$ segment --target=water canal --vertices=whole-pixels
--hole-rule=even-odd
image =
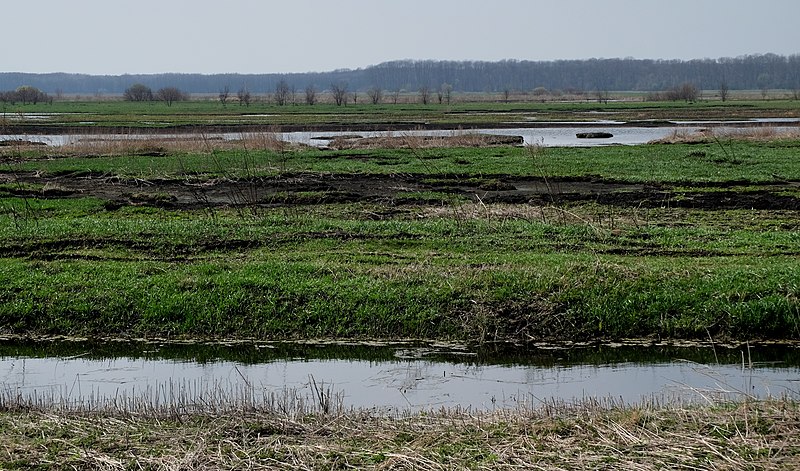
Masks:
[[[315,131],[277,132],[277,137],[286,142],[322,147],[327,145],[332,137],[357,135],[361,137],[415,136],[450,136],[461,133],[470,133],[521,136],[525,145],[558,146],[565,147],[576,146],[629,145],[643,144],[679,133],[692,134],[711,127],[719,134],[732,134],[755,125],[767,127],[777,133],[796,131],[800,120],[776,118],[761,118],[756,120],[740,121],[679,121],[657,126],[631,126],[621,122],[557,122],[541,123],[547,126],[491,129],[451,130],[357,131],[323,132]],[[99,132],[88,134],[60,134],[0,135],[0,141],[12,141],[19,140],[37,142],[58,146],[86,141],[101,141],[170,138],[224,139],[231,140],[241,139],[246,133],[215,133],[194,135],[190,133],[172,134],[159,134],[136,132],[120,134],[106,134]],[[599,131],[610,133],[614,136],[606,139],[580,139],[576,134]]]
[[[384,344],[288,343],[210,343],[190,344],[155,342],[25,341],[7,339],[0,342],[0,397],[6,401],[17,398],[72,407],[89,404],[99,405],[134,399],[162,406],[171,402],[218,404],[287,395],[311,400],[323,388],[345,407],[374,409],[386,412],[460,407],[481,410],[536,405],[554,401],[578,401],[588,399],[610,399],[631,404],[646,401],[693,403],[721,400],[784,396],[797,397],[800,391],[800,348],[791,345],[677,346],[664,344],[644,345],[545,345],[525,348],[491,347],[469,349],[455,345],[407,343]]]

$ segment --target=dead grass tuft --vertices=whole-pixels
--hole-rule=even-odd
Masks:
[[[435,135],[405,134],[397,136],[392,135],[366,138],[362,137],[339,137],[330,141],[328,147],[337,150],[364,149],[397,149],[401,148],[416,149],[422,149],[456,147],[481,147],[519,145],[523,143],[522,137],[471,133],[455,131],[449,134]]]
[[[281,140],[279,131],[265,131],[261,132],[244,133],[235,139],[227,139],[217,136],[207,136],[202,134],[153,136],[132,134],[107,136],[99,135],[79,138],[57,147],[57,153],[69,156],[113,156],[130,155],[165,156],[177,153],[194,153],[199,154],[227,150],[265,150],[277,152],[285,152],[302,146]],[[53,146],[27,146],[21,150],[33,150],[53,154]],[[0,153],[20,152],[20,145],[4,149],[0,149]]]
[[[770,141],[800,139],[800,128],[787,130],[778,128],[771,126],[755,126],[743,128],[734,128],[718,129],[708,128],[697,131],[691,131],[687,129],[676,129],[669,135],[663,138],[655,140],[649,142],[649,144],[688,144],[711,143],[721,139],[729,140],[728,139],[758,142],[766,142]]]
[[[461,469],[790,469],[800,467],[800,405],[794,400],[780,399],[686,407],[651,404],[628,408],[609,401],[584,401],[575,405],[548,401],[536,408],[482,412],[466,410],[441,410],[382,417],[364,410],[338,415],[306,415],[292,418],[273,413],[206,414],[159,416],[144,414],[55,412],[46,410],[0,411],[0,468],[45,466],[57,469],[337,469],[341,468],[438,470]]]

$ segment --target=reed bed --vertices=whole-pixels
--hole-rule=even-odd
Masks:
[[[0,391],[0,410],[45,410],[63,413],[105,413],[161,416],[203,414],[220,415],[245,412],[278,413],[291,417],[296,417],[309,414],[339,414],[344,411],[343,393],[334,391],[332,385],[316,381],[312,375],[302,389],[287,388],[276,389],[257,387],[242,375],[243,382],[192,380],[173,380],[152,384],[140,389],[116,391],[113,395],[93,389],[82,391],[76,384],[33,389],[7,387]]]
[[[24,151],[28,153],[36,152],[48,155],[85,156],[118,156],[131,155],[164,156],[189,153],[201,154],[232,150],[263,150],[282,152],[303,147],[298,144],[282,140],[279,130],[268,130],[270,131],[241,133],[233,137],[229,136],[198,134],[173,135],[135,134],[137,133],[107,135],[101,134],[72,137],[61,145],[51,146],[22,139],[17,141],[4,141],[6,145],[0,146],[0,155],[14,155]]]
[[[583,401],[577,404],[549,402],[534,408],[480,412],[461,409],[385,415],[366,410],[286,414],[276,411],[202,412],[182,413],[62,411],[39,407],[2,408],[0,414],[0,468],[45,469],[155,469],[172,470],[229,469],[407,469],[424,470],[471,469],[796,469],[800,464],[800,403],[789,398],[696,406],[651,404],[624,406],[611,401]]]
[[[741,128],[729,128],[721,129],[707,128],[699,130],[677,129],[666,137],[648,142],[651,144],[689,144],[712,143],[722,140],[740,140],[754,142],[767,142],[781,140],[793,140],[800,139],[800,127],[783,127],[777,128],[773,126],[753,126]]]
[[[481,147],[519,145],[523,145],[523,138],[519,136],[509,136],[472,133],[460,131],[454,131],[438,135],[403,134],[372,137],[338,137],[331,140],[328,147],[337,150],[362,149],[420,149],[466,147]]]

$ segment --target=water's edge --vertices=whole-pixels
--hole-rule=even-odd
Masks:
[[[497,345],[475,350],[456,345],[414,342],[386,344],[297,343],[289,342],[184,343],[157,342],[27,341],[16,339],[0,339],[0,393],[6,397],[35,398],[39,401],[80,404],[133,399],[160,403],[227,402],[273,398],[278,395],[313,398],[322,388],[346,407],[391,410],[421,410],[444,407],[472,408],[478,410],[534,405],[555,400],[569,401],[590,398],[612,398],[629,404],[654,399],[661,401],[702,402],[710,398],[735,399],[786,396],[797,397],[800,386],[800,348],[794,345],[688,346],[585,345],[528,347],[523,349]]]

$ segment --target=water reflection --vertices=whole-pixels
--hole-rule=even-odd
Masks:
[[[477,129],[466,131],[439,130],[379,131],[358,131],[357,135],[363,137],[408,136],[449,136],[466,133],[478,133],[498,135],[523,136],[524,144],[531,145],[573,147],[586,147],[612,145],[633,145],[642,144],[667,137],[676,132],[692,134],[714,124],[716,130],[721,133],[731,133],[745,128],[736,126],[736,122],[685,121],[680,123],[676,121],[674,126],[644,126],[640,127],[599,125],[596,129],[591,126],[558,126],[497,129]],[[0,135],[0,141],[10,141],[19,140],[45,143],[54,146],[60,146],[83,141],[114,140],[165,139],[180,139],[195,138],[234,140],[240,139],[248,133],[218,133],[201,135],[183,134],[93,134],[31,135]],[[354,131],[330,132],[321,133],[316,132],[292,132],[280,133],[280,139],[288,142],[321,147],[328,145],[331,137],[355,135]],[[796,131],[798,126],[779,125],[792,123],[795,121],[763,121],[767,124],[777,124],[769,127],[777,133]],[[578,139],[575,134],[594,131],[610,132],[614,136],[607,139]],[[744,121],[737,124],[744,125],[755,121]]]
[[[0,390],[8,393],[54,397],[70,401],[147,394],[175,387],[192,396],[224,395],[250,387],[257,394],[288,389],[311,395],[315,386],[322,384],[341,395],[345,406],[386,410],[421,410],[442,407],[459,407],[485,409],[537,404],[555,399],[614,398],[632,403],[651,398],[697,402],[713,399],[797,395],[800,384],[800,356],[797,348],[761,346],[729,349],[693,348],[662,347],[650,348],[593,346],[556,350],[542,349],[473,351],[425,345],[306,345],[293,343],[220,345],[186,345],[141,343],[95,344],[88,342],[61,342],[25,343],[0,341]]]

